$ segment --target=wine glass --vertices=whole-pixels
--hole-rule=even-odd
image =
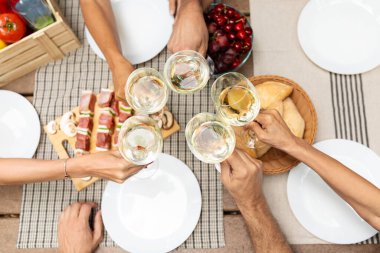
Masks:
[[[208,62],[202,55],[195,51],[189,50],[183,50],[171,55],[165,63],[163,76],[170,89],[178,93],[187,94],[191,94],[205,87],[208,82],[210,78],[211,73],[211,69]]]
[[[155,120],[145,115],[139,115],[137,116],[132,116],[125,121],[121,127],[118,139],[119,147],[119,151],[123,157],[123,158],[132,163],[138,165],[145,165],[149,164],[146,168],[142,170],[137,174],[139,178],[147,178],[154,174],[158,168],[158,163],[157,156],[162,152],[163,140],[160,129]]]
[[[222,75],[216,79],[211,88],[211,94],[217,113],[224,121],[233,126],[243,126],[253,121],[259,113],[260,109],[260,102],[258,94],[253,84],[242,74],[235,72],[231,72]],[[255,136],[253,132],[249,130],[241,131],[242,136],[240,136],[245,143],[250,148],[254,148],[255,140]]]
[[[232,153],[235,147],[235,134],[231,126],[230,126],[218,118],[215,114],[209,113],[200,113],[196,115],[186,124],[185,135],[188,146],[193,154],[200,160],[206,163],[214,164],[218,171],[220,171],[220,167],[219,163],[227,159]]]
[[[137,112],[141,114],[152,114],[161,110],[165,105],[168,99],[168,89],[163,80],[164,80],[161,74],[156,70],[152,68],[140,68],[133,71],[130,75],[127,81],[125,88],[125,92],[126,98],[130,106]]]

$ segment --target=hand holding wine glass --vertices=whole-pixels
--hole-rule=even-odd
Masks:
[[[233,129],[222,121],[215,115],[210,113],[199,113],[188,122],[185,132],[187,143],[193,154],[199,159],[204,162],[214,164],[218,164],[229,157],[235,148],[235,135]]]
[[[218,116],[222,118],[224,121],[233,126],[243,126],[253,121],[260,111],[260,101],[255,88],[251,82],[246,77],[239,73],[233,72],[222,75],[216,79],[212,86],[211,91],[213,101],[217,111]],[[254,148],[254,135],[248,128],[246,131],[242,131],[242,138],[248,147]]]
[[[128,161],[137,165],[145,165],[149,164],[146,169],[145,169],[138,174],[144,174],[143,178],[150,176],[157,170],[157,158],[163,147],[163,141],[161,131],[156,122],[148,116],[132,116],[124,122],[120,130],[119,137],[119,153]]]
[[[254,132],[256,137],[261,141],[266,143],[278,149],[285,151],[289,149],[289,147],[295,147],[297,138],[290,130],[277,110],[271,109],[273,110],[264,110],[258,115],[254,121],[244,127]]]

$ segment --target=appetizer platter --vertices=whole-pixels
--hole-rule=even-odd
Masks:
[[[58,155],[60,159],[69,158],[68,152],[65,146],[66,141],[76,156],[85,155],[87,154],[111,150],[117,150],[118,146],[118,135],[123,122],[133,115],[133,110],[126,102],[115,99],[114,92],[112,89],[102,89],[98,95],[88,90],[82,91],[79,106],[75,108],[47,124],[44,129],[49,139]],[[161,129],[163,138],[166,138],[180,130],[180,126],[166,106],[163,110],[150,116],[155,120]],[[91,177],[83,178],[72,178],[75,188],[79,191],[96,182],[99,178]]]
[[[305,140],[310,144],[314,142],[317,129],[317,115],[314,106],[306,92],[298,84],[291,80],[280,76],[257,76],[249,78],[251,82],[255,85],[257,91],[260,98],[261,109],[274,109],[278,111],[294,135]],[[268,145],[258,140],[255,140],[255,149],[248,148],[243,140],[240,127],[233,127],[236,134],[236,146],[241,149],[245,150],[252,157],[257,158],[263,161],[264,169],[264,174],[276,174],[283,173],[288,171],[300,162],[283,152]]]

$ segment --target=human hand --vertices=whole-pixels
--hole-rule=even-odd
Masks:
[[[115,95],[117,99],[121,100],[125,100],[125,87],[127,80],[129,76],[135,69],[133,65],[127,60],[123,57],[121,57],[112,64],[112,67],[110,67],[112,74],[113,81],[115,90]]]
[[[287,151],[296,144],[297,138],[290,130],[280,115],[277,110],[263,110],[256,118],[254,121],[244,127],[255,132],[256,135],[259,140],[268,144],[276,148],[285,151]]]
[[[70,160],[67,164],[67,170],[69,175],[71,176],[70,167],[76,168],[79,170],[84,171],[85,175],[82,176],[89,176],[87,175],[103,178],[114,181],[114,182],[121,183],[131,176],[135,174],[146,166],[141,166],[135,165],[127,161],[122,157],[118,151],[108,151],[106,152],[100,152],[88,155],[86,155],[74,158],[76,160],[72,161],[80,165],[77,166],[70,165]]]
[[[94,230],[92,231],[89,224],[89,218],[91,213],[91,209],[97,207],[97,204],[93,202],[82,203],[78,202],[71,205],[67,206],[60,216],[58,227],[58,233],[59,253],[90,253],[95,251],[99,244],[103,239],[103,226],[101,212],[97,212],[94,219]]]
[[[230,193],[235,200],[237,205],[240,209],[245,208],[249,208],[257,204],[261,203],[264,199],[262,191],[262,162],[259,160],[253,158],[241,150],[235,149],[232,155],[225,161],[221,163],[221,175],[222,183]]]
[[[173,31],[170,39],[168,43],[168,49],[173,52],[177,52],[183,50],[193,50],[198,52],[203,55],[206,55],[208,42],[208,33],[205,21],[203,16],[203,12],[201,4],[197,1],[187,1],[189,0],[176,1],[172,0],[170,3],[171,12],[174,13],[172,10],[176,10],[176,15],[173,27]]]

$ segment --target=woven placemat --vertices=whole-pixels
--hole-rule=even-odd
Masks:
[[[81,90],[88,89],[99,92],[102,87],[107,87],[112,80],[107,64],[96,56],[91,50],[84,38],[84,25],[79,6],[79,0],[60,0],[59,4],[65,16],[82,43],[83,47],[68,55],[65,59],[51,63],[37,71],[33,103],[40,117],[41,126],[72,108],[78,105]],[[223,209],[223,193],[218,173],[212,166],[200,162],[193,156],[186,144],[184,130],[186,124],[196,113],[214,110],[210,97],[209,86],[193,95],[182,95],[171,93],[168,105],[182,127],[181,131],[168,139],[164,144],[164,152],[174,156],[185,162],[194,172],[200,184],[202,195],[202,212],[198,225],[193,233],[181,247],[186,248],[215,248],[224,246]],[[69,204],[80,200],[101,202],[101,196],[107,181],[101,180],[79,193],[74,188],[70,180],[24,185],[23,193],[17,248],[42,248],[57,247],[57,222],[60,212]],[[39,159],[58,159],[45,135],[42,133],[39,147],[35,157]],[[162,71],[165,62],[169,55],[166,49],[153,59],[136,67],[148,66]],[[107,234],[101,246],[116,246]]]

